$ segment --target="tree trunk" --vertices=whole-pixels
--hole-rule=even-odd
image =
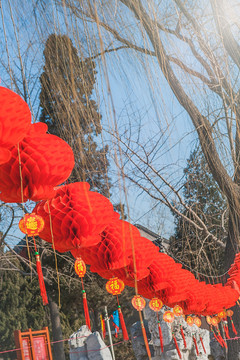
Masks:
[[[57,304],[48,296],[50,313],[51,319],[52,329],[53,339],[54,343],[56,341],[63,340],[61,325],[59,309]],[[53,350],[54,360],[65,360],[64,345],[65,344],[61,341],[53,344]]]

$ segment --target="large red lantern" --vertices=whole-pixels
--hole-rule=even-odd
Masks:
[[[32,214],[27,214],[20,220],[19,225],[20,230],[25,234],[29,235],[30,236],[37,236],[43,230],[44,226],[44,221],[42,217],[34,213],[30,213]]]
[[[29,108],[27,104],[19,95],[8,89],[0,86],[0,164],[7,162],[11,156],[10,148],[18,143],[23,139],[31,125],[31,113]]]
[[[57,136],[46,134],[47,129],[47,125],[42,123],[34,123],[31,127],[23,140],[20,141],[19,146],[14,146],[10,148],[11,156],[10,160],[0,166],[0,199],[5,202],[20,202],[29,200],[38,201],[44,199],[49,199],[53,197],[55,193],[54,188],[66,180],[69,176],[74,166],[74,159],[73,152],[68,144]]]
[[[116,277],[115,277],[111,279],[106,283],[106,289],[110,294],[115,295],[120,295],[122,291],[123,291],[125,286],[123,281],[119,279]]]
[[[69,251],[98,244],[101,240],[101,234],[109,222],[118,216],[114,211],[113,206],[107,198],[95,192],[89,191],[90,184],[78,182],[59,187],[56,191],[55,195],[51,200],[38,203],[34,210],[38,214],[44,218],[45,224],[44,230],[41,233],[41,238],[51,243],[53,239],[55,247],[59,252]],[[76,256],[81,256],[81,252],[73,255]]]

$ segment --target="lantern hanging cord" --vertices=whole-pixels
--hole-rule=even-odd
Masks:
[[[19,168],[20,184],[21,194],[21,198],[22,208],[23,206],[24,201],[23,186],[22,169],[22,167],[20,151],[19,142],[17,145],[18,153]],[[32,271],[31,262],[30,251],[28,239],[28,237],[26,233],[25,239],[27,247],[28,256],[30,268],[31,273]],[[26,228],[26,223],[25,226]]]
[[[83,278],[82,276],[81,278],[82,290],[85,291],[84,287]]]
[[[47,200],[48,211],[49,215],[50,229],[51,234],[52,246],[54,254],[57,277],[58,291],[58,296],[59,308],[61,308],[61,300],[60,285],[60,281],[58,269],[57,258],[55,246],[54,241],[53,231],[52,222],[51,213],[50,211],[49,200]]]

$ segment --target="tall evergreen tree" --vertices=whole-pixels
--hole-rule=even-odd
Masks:
[[[75,157],[75,167],[69,181],[86,181],[90,183],[92,189],[96,189],[104,195],[109,195],[109,180],[107,176],[108,164],[106,154],[108,150],[107,145],[99,149],[97,142],[99,141],[97,136],[101,134],[101,116],[98,111],[96,102],[92,98],[95,83],[96,67],[95,63],[90,59],[81,59],[78,54],[77,50],[68,36],[52,34],[47,39],[44,52],[45,65],[40,80],[41,84],[40,101],[41,110],[40,121],[45,122],[48,126],[50,133],[58,136],[65,140],[72,147]]]
[[[187,206],[193,210],[207,226],[211,233],[224,242],[227,235],[226,229],[224,226],[224,213],[227,219],[226,211],[227,207],[225,198],[222,196],[218,186],[210,172],[204,156],[197,148],[191,154],[187,162],[186,168],[184,169],[185,179],[183,190],[184,199]],[[170,238],[170,249],[173,255],[193,270],[202,273],[212,275],[217,275],[221,270],[223,263],[222,258],[224,254],[224,248],[219,247],[212,240],[205,237],[201,231],[198,231],[195,226],[175,214],[175,235]],[[195,220],[189,210],[181,209],[185,215],[194,221]]]

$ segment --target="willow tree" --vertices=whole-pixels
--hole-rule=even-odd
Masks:
[[[225,252],[225,269],[229,268],[239,247],[240,233],[240,106],[239,98],[240,40],[239,19],[236,15],[239,5],[237,1],[213,0],[186,0],[151,1],[138,0],[100,1],[67,0],[64,2],[71,13],[87,22],[96,23],[95,31],[99,46],[98,51],[105,65],[107,56],[121,53],[121,58],[131,55],[135,62],[139,61],[150,76],[152,90],[156,93],[156,85],[158,77],[163,76],[168,87],[184,111],[196,133],[209,168],[222,193],[227,199],[229,219],[228,224],[228,233]],[[136,147],[132,147],[130,141],[123,144],[127,150],[127,156],[136,169],[132,180],[152,197],[163,202],[177,213],[177,208],[171,200],[169,193],[174,194],[175,200],[181,203],[193,215],[188,220],[194,224],[196,229],[200,229],[210,238],[217,243],[219,241],[208,229],[205,223],[185,204],[178,191],[153,164],[151,154]],[[230,345],[229,359],[235,359],[238,351],[236,342]],[[159,184],[167,186],[167,193]],[[139,178],[135,178],[138,170]]]

